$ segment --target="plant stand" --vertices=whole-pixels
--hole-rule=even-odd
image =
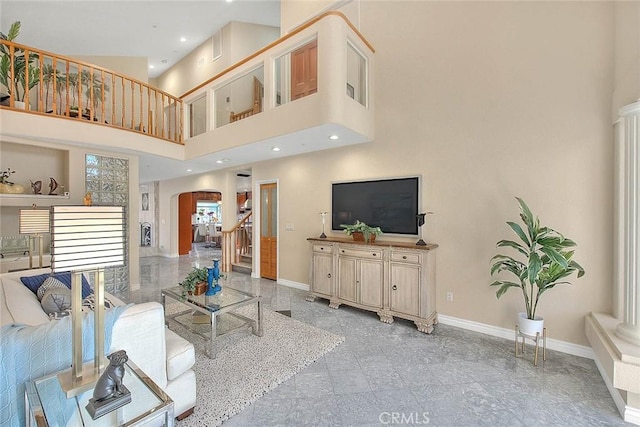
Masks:
[[[521,333],[517,324],[515,327],[515,357],[518,357],[518,339],[521,338],[520,348],[523,355],[525,352],[525,339],[529,339],[533,341],[535,346],[534,359],[534,366],[537,366],[539,349],[540,345],[540,341],[542,341],[543,362],[546,361],[546,328],[543,328],[542,336],[538,331],[535,336],[527,334]]]

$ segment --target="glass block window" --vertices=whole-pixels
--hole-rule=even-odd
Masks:
[[[93,204],[98,206],[102,205],[119,206],[125,207],[125,266],[105,268],[105,290],[118,297],[127,297],[129,292],[129,279],[128,275],[129,257],[128,245],[130,228],[128,211],[129,205],[129,165],[128,159],[117,158],[92,154],[87,154],[85,160],[85,192],[91,192]]]

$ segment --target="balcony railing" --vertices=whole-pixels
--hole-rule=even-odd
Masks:
[[[12,108],[32,113],[52,115],[80,121],[87,120],[95,124],[115,127],[156,137],[176,143],[183,144],[183,105],[180,99],[137,80],[100,67],[5,40],[0,40],[0,108]]]

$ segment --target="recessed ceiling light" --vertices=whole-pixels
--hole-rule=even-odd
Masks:
[[[226,0],[227,3],[230,3],[234,0]]]
[[[154,69],[155,68],[154,65],[149,65],[149,69]]]
[[[281,150],[280,149],[279,147],[278,147],[272,147],[271,150],[276,152]]]
[[[339,138],[339,136],[334,134],[334,135],[329,136],[329,139],[332,140],[338,140]]]
[[[192,169],[186,169],[186,172],[192,172]]]
[[[181,37],[180,40],[182,42],[186,42],[186,37]]]
[[[224,162],[221,160],[217,160],[216,162],[217,164],[221,164]]]

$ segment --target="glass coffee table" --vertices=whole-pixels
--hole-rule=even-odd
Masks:
[[[161,301],[165,309],[165,316],[168,324],[169,319],[175,320],[192,332],[197,334],[209,341],[205,351],[208,357],[215,358],[215,344],[220,335],[229,333],[247,326],[251,326],[253,334],[259,337],[263,336],[261,296],[248,293],[224,285],[222,290],[213,296],[199,295],[189,295],[184,292],[181,285],[161,290]],[[205,316],[206,330],[193,323],[181,321],[177,318],[194,313]],[[255,319],[250,318],[237,312],[239,308],[253,304],[257,305],[257,315]],[[174,313],[167,313],[167,297],[185,306],[185,310]],[[223,329],[219,324],[223,315],[233,318],[226,321]]]
[[[60,386],[57,373],[32,381],[25,382],[25,395],[26,425],[30,427],[79,426],[163,426],[173,427],[174,423],[174,404],[170,397],[130,360],[125,365],[125,374],[122,381],[131,394],[131,402],[104,415],[94,420],[90,416],[85,407],[93,396],[93,388],[67,400],[65,393]]]

